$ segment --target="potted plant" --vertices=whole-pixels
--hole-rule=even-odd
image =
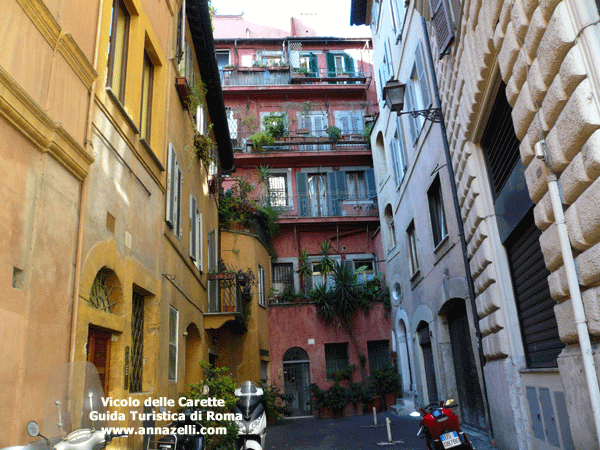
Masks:
[[[267,131],[261,131],[254,134],[249,138],[252,143],[252,148],[259,152],[262,152],[264,146],[272,145],[274,141],[273,136]]]
[[[337,143],[340,138],[342,134],[342,130],[339,127],[335,126],[331,126],[326,129],[326,132],[329,138],[333,143]]]
[[[313,401],[314,415],[321,418],[329,418],[333,416],[331,409],[327,406],[325,404],[326,391],[320,388],[316,383],[312,383],[310,387]]]
[[[297,67],[299,68],[294,68],[292,75],[294,77],[306,77],[309,71],[308,72],[308,68],[304,67]]]
[[[224,71],[232,71],[236,69],[237,68],[233,65],[230,64],[226,65],[221,69]]]
[[[336,382],[326,391],[324,401],[324,406],[331,408],[333,415],[338,417],[342,416],[344,408],[348,402],[348,395],[345,389]]]
[[[400,379],[396,369],[392,367],[382,370],[373,370],[370,380],[374,390],[384,398],[386,408],[388,409],[396,402],[396,395],[400,387]]]
[[[364,389],[361,383],[351,383],[348,389],[348,397],[349,401],[353,406],[354,410],[354,414],[359,416],[363,414],[363,405]]]
[[[263,390],[263,397],[262,401],[265,409],[268,425],[274,425],[276,421],[284,416],[284,415],[289,414],[289,410],[285,404],[292,399],[287,396],[280,393],[279,388],[272,385],[268,385],[266,380],[262,379],[260,384]]]
[[[271,113],[264,117],[262,121],[266,131],[275,139],[281,138],[286,134],[287,128],[286,119],[284,114]]]

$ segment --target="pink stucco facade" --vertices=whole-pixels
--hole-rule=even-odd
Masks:
[[[272,337],[270,344],[271,360],[271,377],[273,384],[284,390],[284,370],[283,355],[289,348],[298,347],[306,351],[309,357],[310,377],[310,382],[318,384],[322,389],[326,389],[333,384],[333,380],[328,380],[326,376],[325,344],[336,343],[348,343],[349,363],[357,366],[353,374],[353,382],[361,382],[360,360],[350,337],[343,327],[335,325],[325,325],[318,316],[317,307],[313,304],[290,304],[286,305],[274,305],[269,308],[269,328]],[[357,312],[354,323],[354,329],[362,354],[367,356],[366,371],[369,375],[368,346],[368,341],[375,341],[388,340],[390,331],[390,312],[385,309],[382,302],[372,302],[370,311],[366,315],[361,311]]]

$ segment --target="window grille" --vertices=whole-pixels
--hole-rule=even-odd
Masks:
[[[325,344],[326,375],[326,379],[333,379],[333,374],[346,369],[349,364],[348,347],[348,342],[342,343]]]
[[[294,290],[294,276],[293,263],[275,263],[272,265],[273,281],[273,287],[275,292],[279,294],[289,290]]]
[[[144,297],[140,294],[134,291],[132,297],[132,308],[131,325],[132,339],[131,362],[131,368],[129,392],[142,392],[143,363],[144,357]]]
[[[389,340],[380,340],[378,341],[368,341],[367,346],[369,362],[369,367],[370,373],[373,373],[373,370],[384,370],[391,367],[391,363],[389,349]]]

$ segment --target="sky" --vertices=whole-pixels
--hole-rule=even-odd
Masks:
[[[217,14],[227,15],[244,13],[246,19],[256,23],[273,26],[277,28],[289,29],[289,19],[293,16],[301,18],[305,16],[310,18],[311,23],[320,23],[319,29],[315,27],[320,35],[346,37],[367,37],[371,35],[368,26],[350,26],[350,16],[351,0],[301,0],[297,1],[283,0],[212,0],[212,5],[217,9]]]

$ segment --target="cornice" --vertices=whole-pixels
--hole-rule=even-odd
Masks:
[[[27,15],[46,40],[52,49],[59,52],[65,59],[69,65],[81,80],[88,90],[91,88],[93,82],[98,76],[92,65],[89,61],[70,33],[66,33],[61,29],[60,25],[55,19],[42,0],[17,0]]]
[[[59,122],[54,122],[2,67],[0,67],[0,117],[4,118],[42,152],[48,152],[68,170],[79,179],[85,178],[89,171],[89,166],[95,161],[76,140],[63,128]]]

